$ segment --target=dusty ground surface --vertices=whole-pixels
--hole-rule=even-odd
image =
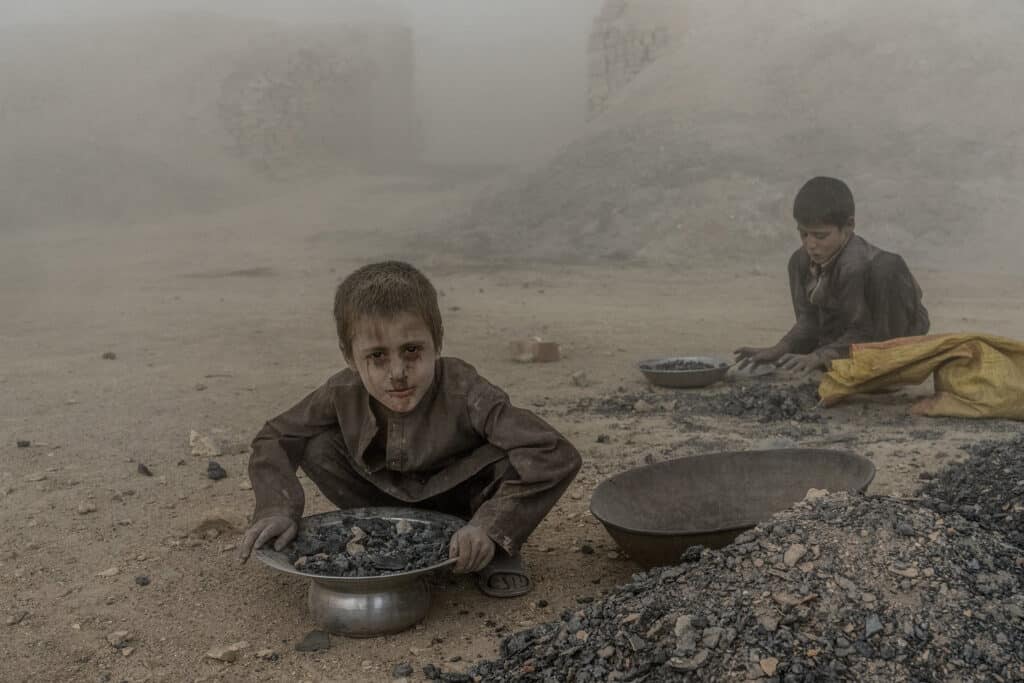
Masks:
[[[827,411],[821,421],[761,423],[714,415],[679,416],[678,392],[649,389],[634,364],[640,359],[682,354],[726,356],[735,345],[773,342],[791,317],[783,272],[753,272],[740,263],[704,272],[622,266],[521,266],[457,262],[443,256],[443,244],[428,255],[402,249],[410,234],[377,230],[447,202],[450,185],[409,177],[350,182],[314,215],[294,215],[295,200],[198,220],[84,234],[71,230],[0,235],[0,608],[18,624],[0,627],[0,679],[7,681],[387,681],[394,664],[436,664],[451,670],[494,655],[501,635],[557,616],[561,610],[628,579],[637,566],[613,554],[614,544],[587,511],[588,494],[604,476],[642,463],[713,450],[779,443],[838,445],[870,456],[879,470],[872,491],[908,494],[920,485],[920,476],[964,456],[960,446],[1021,428],[1013,423],[940,420],[909,417],[910,392],[860,400]],[[304,584],[254,563],[239,565],[231,551],[253,502],[246,480],[247,442],[266,418],[287,407],[340,366],[330,313],[332,288],[340,276],[368,259],[395,255],[415,259],[443,292],[447,354],[465,357],[521,404],[544,415],[575,442],[586,460],[582,474],[524,550],[536,585],[531,596],[509,601],[485,600],[468,579],[442,582],[426,623],[406,633],[367,642],[336,638],[330,651],[299,654],[293,647],[309,631]],[[1024,338],[1023,277],[918,270],[936,331],[979,330]],[[567,355],[559,364],[523,365],[507,359],[506,339],[535,333],[559,341]],[[192,428],[220,440],[226,479],[208,480],[206,459],[190,455],[188,440]],[[579,407],[623,394],[640,395],[652,409],[597,412]],[[203,658],[209,648],[244,640],[250,646],[233,665]],[[129,631],[130,655],[109,645],[108,633]],[[329,509],[323,497],[310,490],[310,513]],[[252,653],[268,647],[280,655],[277,661],[258,661]],[[201,524],[222,517],[217,537]],[[581,370],[587,378],[579,387],[570,377]]]

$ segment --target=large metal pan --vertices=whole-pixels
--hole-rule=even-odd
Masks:
[[[873,478],[876,470],[870,460],[850,452],[815,449],[783,449],[702,454],[633,469],[608,478],[596,488],[591,500],[591,511],[603,524],[616,543],[641,565],[648,567],[676,564],[685,549],[695,544],[716,549],[732,542],[738,534],[801,500],[811,488],[839,491],[864,492]]]

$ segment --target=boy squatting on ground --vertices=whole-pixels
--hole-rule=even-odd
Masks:
[[[740,361],[738,369],[772,362],[787,370],[805,373],[828,367],[832,360],[849,356],[850,344],[880,341],[899,337],[923,335],[929,331],[929,316],[922,302],[922,291],[901,256],[879,249],[854,233],[854,199],[848,186],[839,179],[816,177],[807,182],[799,191],[794,201],[793,212],[803,245],[790,258],[788,269],[790,288],[797,323],[775,346],[767,348],[743,347],[735,352]]]
[[[478,587],[489,596],[509,597],[527,592],[531,585],[518,552],[523,543],[561,496],[582,465],[575,448],[551,426],[531,412],[511,405],[508,396],[459,359],[440,356],[443,330],[436,292],[430,281],[410,264],[384,261],[363,267],[350,274],[336,290],[334,309],[340,348],[348,366],[289,410],[267,422],[255,438],[249,468],[256,504],[252,523],[240,544],[239,555],[243,562],[253,550],[276,538],[275,548],[281,550],[295,537],[304,506],[304,493],[295,471],[300,467],[330,501],[342,509],[369,506],[409,506],[433,509],[469,519],[468,524],[453,535],[449,550],[457,573],[478,572]]]

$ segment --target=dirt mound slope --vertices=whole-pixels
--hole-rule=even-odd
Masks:
[[[684,26],[674,26],[676,49],[639,74],[584,133],[543,164],[517,176],[479,200],[463,218],[449,227],[467,251],[533,259],[636,259],[665,263],[719,262],[762,254],[774,258],[797,246],[790,211],[793,194],[807,177],[822,174],[844,177],[855,191],[861,233],[885,247],[902,251],[912,258],[961,259],[967,254],[997,254],[1022,206],[1014,187],[1024,175],[1019,159],[1024,130],[1014,113],[1020,93],[1014,66],[1024,54],[1011,17],[1021,17],[1021,7],[1008,3],[909,2],[896,11],[876,0],[839,8],[792,0],[771,6],[737,2],[689,4]]]

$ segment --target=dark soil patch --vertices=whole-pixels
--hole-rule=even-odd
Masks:
[[[728,387],[723,391],[702,396],[699,400],[687,405],[687,409],[693,412],[708,414],[721,414],[744,419],[752,419],[762,423],[790,420],[804,422],[815,422],[823,419],[818,406],[817,386],[813,384],[796,385],[749,383],[744,383]]]
[[[450,538],[460,526],[453,523],[400,522],[384,519],[344,517],[340,524],[322,527],[300,529],[298,536],[286,550],[288,558],[296,568],[304,572],[325,576],[354,577],[385,575],[433,566],[448,559]]]

